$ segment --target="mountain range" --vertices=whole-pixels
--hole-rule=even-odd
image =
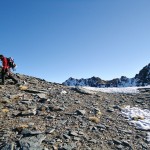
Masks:
[[[137,74],[132,78],[128,78],[125,76],[121,76],[120,78],[116,78],[111,80],[104,80],[98,77],[94,77],[94,76],[90,78],[84,79],[85,78],[77,79],[71,77],[64,82],[62,84],[66,86],[82,86],[99,87],[126,87],[139,86],[143,86],[150,85],[150,63],[144,67],[140,70],[138,74]]]

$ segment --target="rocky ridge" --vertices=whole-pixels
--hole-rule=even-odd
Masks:
[[[121,76],[121,78],[117,78],[110,80],[102,80],[101,78],[97,77],[93,77],[86,79],[77,79],[70,77],[69,79],[62,83],[63,85],[70,86],[83,86],[100,87],[124,87],[137,86],[141,86],[150,85],[150,62],[149,64],[144,67],[144,68],[140,70],[138,74],[134,75],[136,76],[132,78],[128,78],[125,76]]]
[[[148,131],[137,130],[134,126],[129,125],[128,121],[121,115],[121,109],[126,105],[135,106],[135,105],[143,109],[150,109],[150,89],[141,89],[141,92],[137,94],[117,94],[85,91],[84,89],[75,87],[73,88],[65,86],[55,83],[51,83],[41,79],[24,75],[16,74],[20,81],[20,85],[11,85],[11,80],[5,85],[0,85],[0,149],[3,150],[76,150],[110,150],[114,149],[135,150],[144,149],[142,150],[150,149],[150,142],[146,138]]]

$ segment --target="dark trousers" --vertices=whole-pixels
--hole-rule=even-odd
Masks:
[[[1,75],[2,79],[2,84],[5,84],[5,79],[7,75],[8,78],[13,80],[15,84],[19,82],[15,79],[10,71],[10,69],[4,69],[6,70],[2,69]]]

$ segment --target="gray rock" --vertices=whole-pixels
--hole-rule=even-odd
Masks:
[[[137,103],[142,104],[144,101],[142,99],[138,99],[134,101]]]
[[[106,126],[102,124],[99,124],[95,127],[100,128],[106,129]]]
[[[42,99],[46,99],[46,94],[42,93],[40,93],[36,95],[38,96],[38,97]]]
[[[70,139],[72,138],[68,135],[66,134],[63,134],[63,137],[66,139]]]
[[[35,136],[27,137],[22,138],[19,142],[20,146],[20,150],[43,150],[43,147],[41,145],[42,141],[46,138],[45,136],[40,134],[40,135]]]
[[[76,87],[71,89],[74,90],[82,94],[93,95],[91,94],[96,94],[97,92],[86,89],[85,89],[81,87]]]
[[[89,141],[88,139],[88,142],[96,144],[97,142],[98,141],[94,139],[90,139]]]
[[[42,93],[38,90],[34,89],[28,89],[24,91],[27,91],[25,92],[34,93]]]
[[[21,134],[27,136],[32,135],[36,135],[44,133],[40,131],[31,131],[25,128],[25,129],[22,130]]]
[[[56,130],[54,129],[47,129],[45,132],[48,134],[50,134],[54,132]]]
[[[114,144],[120,145],[121,144],[123,143],[119,140],[115,139],[113,139]]]
[[[76,141],[80,141],[82,139],[78,137],[74,137],[73,140]]]
[[[18,115],[26,116],[35,115],[36,114],[36,110],[29,110],[27,111],[20,112],[22,113]]]
[[[119,150],[123,150],[124,148],[124,146],[122,145],[118,145],[115,147]]]
[[[122,145],[124,146],[131,147],[131,146],[127,141],[123,140],[122,141]]]
[[[16,143],[12,143],[10,144],[6,144],[3,148],[2,146],[1,150],[14,150],[15,144]]]
[[[10,103],[10,100],[7,98],[3,98],[2,100],[1,98],[1,103],[7,104],[5,103]]]
[[[123,132],[128,134],[132,134],[132,130],[120,130]]]
[[[108,107],[107,112],[111,112],[109,113],[114,112],[114,109],[113,108],[109,108]]]
[[[121,110],[121,107],[117,105],[114,105],[113,108],[116,109]]]
[[[84,110],[76,110],[77,115],[85,115],[86,113],[86,111]]]
[[[78,133],[75,131],[71,131],[70,130],[69,135],[74,136],[78,136]]]
[[[81,102],[79,100],[75,100],[74,104],[75,103],[76,104],[80,104]]]
[[[21,100],[22,105],[23,104],[27,104],[27,105],[31,104],[31,100]]]
[[[64,145],[60,148],[57,150],[74,150],[72,149],[76,148],[76,144],[74,143],[66,144],[65,142]]]
[[[64,111],[64,108],[59,106],[49,106],[49,109],[52,111]]]

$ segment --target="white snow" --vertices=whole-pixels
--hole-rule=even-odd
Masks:
[[[127,107],[123,108],[121,112],[122,112],[123,116],[127,117],[131,124],[135,125],[137,129],[146,130],[150,130],[150,110],[146,109],[143,110],[137,107],[132,107],[132,108],[129,106],[125,106]]]
[[[137,129],[149,131],[150,129],[150,110],[146,109],[143,110],[137,107],[133,107],[131,108],[130,106],[126,106],[126,107],[122,109],[122,112],[123,116],[127,117],[131,125],[134,125]],[[150,144],[150,132],[147,132],[147,137],[146,135],[147,142],[149,142]]]
[[[150,132],[148,132],[147,135],[147,142],[149,142],[150,144]]]
[[[82,88],[94,91],[99,91],[109,93],[137,93],[140,91],[137,89],[142,88],[150,88],[150,84],[149,86],[146,86],[142,87],[144,86],[140,87],[118,87],[106,88],[102,88],[88,87],[84,86],[86,87],[82,87]]]

